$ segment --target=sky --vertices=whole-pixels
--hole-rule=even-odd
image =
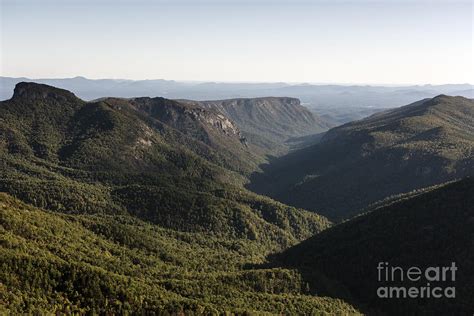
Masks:
[[[474,83],[474,1],[406,1],[402,0],[378,1],[188,1],[61,0],[1,0],[0,42],[0,75],[13,77],[52,78],[83,76],[90,78],[162,79],[203,81],[345,83],[358,84],[419,84]]]

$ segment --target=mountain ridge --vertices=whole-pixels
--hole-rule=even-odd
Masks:
[[[473,158],[474,152],[474,101],[461,97],[439,96],[435,98],[416,102],[407,106],[376,114],[364,119],[333,128],[324,134],[318,144],[293,152],[262,167],[264,172],[255,174],[249,186],[254,191],[271,196],[287,203],[316,211],[337,220],[349,217],[369,204],[389,196],[440,183],[470,175],[474,172]]]
[[[217,234],[257,239],[278,247],[293,243],[327,227],[330,223],[325,218],[300,209],[296,209],[257,195],[244,189],[241,185],[245,178],[244,174],[248,168],[247,156],[229,155],[221,148],[213,148],[194,135],[194,128],[202,123],[191,115],[175,112],[175,101],[169,101],[172,106],[167,108],[167,103],[158,102],[157,107],[164,107],[173,114],[185,116],[185,122],[198,122],[198,125],[174,125],[159,115],[154,118],[145,112],[136,110],[129,102],[142,102],[135,100],[104,99],[96,102],[85,102],[60,89],[31,83],[19,85],[17,97],[0,103],[0,154],[2,158],[1,168],[0,189],[37,206],[59,212],[68,211],[83,213],[128,214],[164,227],[185,231],[213,231]],[[242,148],[247,148],[235,137],[235,143]],[[206,109],[196,108],[199,113],[209,113]],[[213,126],[207,126],[207,131],[214,130]],[[214,135],[220,134],[216,128]],[[69,98],[63,99],[63,93]]]
[[[381,86],[377,85],[338,84],[261,83],[189,82],[158,79],[154,80],[100,79],[75,78],[53,79],[36,79],[0,77],[0,100],[11,98],[11,93],[16,83],[23,81],[33,81],[60,87],[72,91],[85,100],[92,100],[104,97],[122,97],[127,98],[143,96],[153,97],[163,96],[169,99],[214,100],[237,98],[252,98],[264,96],[287,97],[294,97],[300,99],[303,105],[330,124],[338,125],[361,118],[388,108],[398,107],[402,105],[411,103],[423,98],[431,98],[439,94],[458,95],[474,98],[474,85],[465,84]]]

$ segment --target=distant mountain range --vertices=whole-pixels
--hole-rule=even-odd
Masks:
[[[332,129],[326,132],[318,144],[293,152],[288,155],[275,160],[265,167],[263,174],[255,174],[249,187],[260,193],[268,195],[287,203],[315,211],[335,220],[351,217],[372,203],[387,197],[474,174],[474,101],[463,97],[453,97],[441,95],[434,98],[422,100],[403,107],[375,114],[365,119],[349,123]]]
[[[39,79],[0,77],[0,100],[10,99],[15,84],[22,81],[31,81],[51,85],[72,91],[82,99],[91,100],[103,97],[138,97],[145,96],[154,97],[159,96],[171,99],[213,100],[237,98],[252,98],[265,96],[284,97],[292,97],[300,99],[303,105],[310,109],[332,124],[340,124],[367,116],[383,109],[401,106],[425,98],[431,98],[437,95],[442,94],[474,98],[474,86],[467,84],[426,85],[388,86],[317,84],[257,83],[188,82],[166,80],[139,80],[105,79],[93,80],[82,77],[59,79]]]

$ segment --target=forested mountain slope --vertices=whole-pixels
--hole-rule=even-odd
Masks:
[[[370,212],[333,227],[273,257],[273,266],[297,269],[302,275],[304,281],[309,282],[312,293],[342,298],[360,307],[362,311],[375,315],[468,315],[474,311],[474,290],[472,286],[474,280],[474,179],[468,179],[431,188],[427,192],[387,203]],[[417,282],[411,282],[405,277],[400,283],[400,273],[396,272],[395,282],[386,282],[383,278],[379,281],[378,267],[380,262],[386,262],[390,267],[399,266],[406,271],[411,267],[418,267],[424,269],[431,267],[449,267],[454,262],[457,268],[454,282],[447,276],[445,282],[427,282],[424,278]],[[428,283],[433,288],[437,286],[446,287],[455,286],[455,298],[419,298],[377,298],[377,287],[393,286],[398,287],[426,287]]]
[[[257,192],[266,194],[286,203],[316,211],[333,219],[348,218],[372,203],[390,196],[474,174],[474,101],[461,97],[453,97],[441,95],[432,99],[427,99],[396,109],[376,114],[368,118],[331,129],[322,138],[318,144],[292,153],[273,162],[264,168],[264,173],[254,175],[250,188]]]
[[[250,264],[262,263],[269,250],[258,241],[244,238],[223,238],[207,233],[185,233],[159,227],[128,216],[96,214],[92,215],[69,215],[37,209],[0,192],[0,314],[143,314],[166,315],[203,315],[231,313],[238,315],[273,315],[282,313],[295,315],[346,314],[357,311],[342,300],[306,295],[306,286],[298,272],[286,269],[245,269]]]
[[[254,239],[273,247],[283,247],[305,238],[327,227],[329,223],[325,218],[300,209],[293,208],[249,192],[240,186],[244,178],[244,171],[238,172],[248,162],[234,153],[245,153],[246,147],[240,142],[238,134],[227,133],[216,120],[221,119],[232,131],[236,131],[231,122],[203,109],[197,110],[201,118],[192,116],[193,109],[183,108],[171,101],[160,99],[84,102],[68,91],[33,83],[19,83],[12,99],[0,103],[0,146],[1,166],[0,189],[37,206],[59,212],[131,215],[165,227],[182,231],[211,232],[217,235]],[[234,139],[233,145],[242,147],[226,151],[221,148],[222,142],[213,137],[221,133],[218,137]],[[201,133],[210,137],[202,140]]]
[[[159,97],[153,98],[140,97],[131,99],[105,98],[100,100],[116,109],[121,110],[131,110],[154,128],[161,131],[166,126],[178,131],[186,136],[171,141],[180,142],[185,142],[186,146],[198,154],[207,157],[213,154],[213,162],[245,175],[257,169],[259,164],[264,161],[263,155],[259,155],[257,149],[246,141],[237,124],[220,112],[212,109],[205,109],[195,105],[175,101]],[[194,142],[186,141],[190,137]]]

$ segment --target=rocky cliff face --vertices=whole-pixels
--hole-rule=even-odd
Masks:
[[[21,82],[16,85],[14,89],[14,93],[12,99],[16,100],[23,99],[29,100],[54,99],[58,101],[65,101],[72,100],[74,101],[78,98],[71,92],[66,90],[53,87],[46,85],[29,82]]]
[[[208,109],[192,104],[188,104],[159,97],[154,98],[142,97],[143,98],[125,99],[109,98],[104,101],[115,106],[119,106],[126,103],[134,109],[179,130],[184,133],[195,137],[211,145],[216,137],[223,137],[236,140],[243,142],[244,140],[239,129],[236,124],[223,114],[213,109]]]
[[[219,111],[224,114],[237,124],[244,135],[253,143],[269,150],[281,147],[289,139],[305,136],[322,132],[328,129],[331,126],[301,105],[299,99],[287,97],[265,97],[261,98],[245,98],[211,101],[184,101],[186,104]]]
[[[243,130],[255,133],[259,132],[270,133],[278,137],[296,137],[311,134],[328,128],[328,126],[312,113],[300,104],[299,99],[286,97],[265,97],[267,98],[235,99],[212,101],[205,101],[193,103],[209,109],[217,109],[239,124]]]
[[[161,130],[164,137],[171,137],[165,133],[171,128],[178,133],[172,137],[186,137],[182,141],[189,147],[198,148],[199,154],[207,156],[211,154],[218,156],[223,163],[241,173],[248,174],[256,170],[258,165],[263,162],[263,156],[251,146],[247,142],[237,124],[216,109],[207,109],[196,105],[158,97],[154,98],[143,97],[134,99],[112,98],[106,98],[101,100],[113,108],[138,114],[155,129]],[[192,144],[188,141],[199,142]]]

